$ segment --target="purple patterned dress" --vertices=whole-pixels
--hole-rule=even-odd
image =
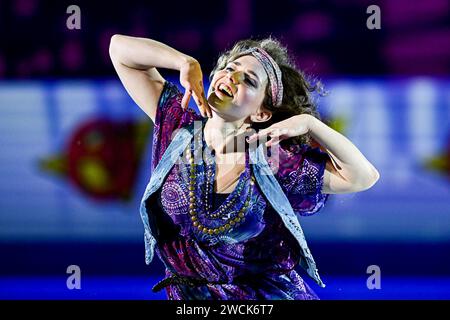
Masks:
[[[299,246],[296,240],[284,226],[279,216],[267,202],[256,183],[251,184],[251,172],[247,151],[245,171],[241,175],[235,190],[229,194],[210,194],[210,200],[213,205],[213,210],[226,203],[233,202],[228,210],[239,210],[246,199],[250,199],[244,222],[235,226],[227,233],[220,235],[205,235],[195,227],[188,213],[189,209],[189,164],[175,164],[157,194],[157,201],[153,205],[149,219],[152,231],[157,241],[156,253],[166,266],[166,276],[170,276],[174,273],[197,279],[206,279],[210,283],[193,287],[182,284],[170,284],[165,287],[168,299],[181,300],[213,300],[318,299],[317,296],[295,270],[299,260]],[[305,145],[294,149],[280,151],[280,166],[275,175],[297,215],[312,215],[325,205],[328,195],[321,193],[325,164],[329,155],[319,149]],[[169,144],[174,130],[186,126],[196,120],[207,121],[192,110],[185,111],[181,109],[182,94],[175,84],[166,81],[158,106],[153,135],[152,158],[152,171],[155,167]],[[216,166],[209,166],[213,169],[212,176],[206,175],[207,165],[203,162],[197,166],[197,193],[202,193],[208,178],[213,184]],[[199,206],[204,205],[204,194],[198,198]],[[203,148],[208,148],[203,138]]]

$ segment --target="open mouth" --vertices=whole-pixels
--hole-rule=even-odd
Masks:
[[[219,91],[225,95],[231,98],[235,97],[234,96],[230,88],[224,84],[220,84],[218,88]]]

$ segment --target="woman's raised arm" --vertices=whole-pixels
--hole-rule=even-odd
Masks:
[[[197,104],[202,115],[210,110],[204,94],[202,74],[200,66],[197,60],[174,49],[160,42],[150,39],[115,34],[111,39],[109,51],[112,62],[117,73],[121,81],[128,93],[136,103],[154,122],[155,120],[157,104],[165,81],[156,68],[163,68],[176,70],[180,71],[180,80],[181,84],[186,90],[182,103],[183,108],[186,108],[192,94]]]

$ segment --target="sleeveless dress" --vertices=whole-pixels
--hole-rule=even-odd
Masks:
[[[217,227],[221,219],[226,219],[243,208],[245,201],[248,202],[243,219],[234,225],[226,232],[215,234],[204,232],[195,225],[189,213],[189,163],[175,164],[157,192],[157,201],[145,204],[152,207],[149,222],[157,243],[154,251],[165,265],[167,277],[177,274],[187,277],[206,280],[211,283],[195,286],[177,283],[165,286],[168,299],[173,300],[267,300],[274,299],[307,300],[319,298],[295,270],[298,265],[300,248],[296,240],[285,227],[278,214],[266,200],[256,183],[251,183],[252,174],[247,150],[246,155],[246,167],[233,191],[227,194],[215,194],[211,192],[206,200],[205,186],[214,184],[215,174],[214,158],[203,159],[196,167],[195,180],[196,205],[203,208],[207,199],[212,206],[211,212],[218,212],[221,206],[228,205],[219,218],[208,218],[209,228]],[[323,207],[329,195],[321,192],[325,165],[329,155],[318,148],[303,145],[280,151],[279,161],[275,176],[286,194],[296,214],[303,216],[312,215]],[[183,111],[181,107],[182,94],[174,83],[166,81],[158,105],[153,132],[152,159],[151,170],[155,168],[170,142],[175,130],[186,126],[195,121],[202,121],[203,127],[207,120],[198,115],[191,109]],[[202,135],[203,139],[200,144],[203,150],[210,151]]]

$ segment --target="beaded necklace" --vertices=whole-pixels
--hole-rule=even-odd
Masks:
[[[214,171],[215,161],[209,157],[209,152],[205,150],[204,154],[206,154],[205,161],[205,187],[203,191],[201,186],[197,181],[198,174],[194,156],[196,151],[195,144],[200,145],[201,137],[195,137],[194,142],[188,152],[189,166],[189,215],[195,230],[203,236],[211,236],[224,234],[230,232],[233,228],[238,226],[245,222],[246,214],[252,198],[254,183],[254,177],[250,177],[250,183],[247,184],[248,178],[248,160],[246,154],[246,170],[240,176],[236,188],[222,204],[213,213],[211,210],[211,196],[213,192]],[[237,201],[241,194],[245,196],[242,202]],[[206,144],[205,149],[209,149]],[[200,150],[204,149],[201,146]]]

